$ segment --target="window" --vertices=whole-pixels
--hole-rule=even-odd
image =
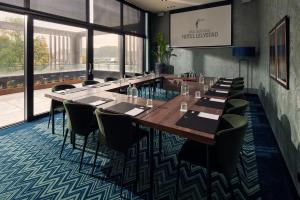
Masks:
[[[91,6],[90,10],[91,12],[91,17],[90,15],[91,23],[93,23],[114,28],[120,28],[121,24],[120,13],[121,5],[119,1],[113,0],[91,0],[90,4]]]
[[[45,92],[55,85],[60,83],[71,84],[76,84],[81,83],[84,78],[85,80],[86,68],[86,45],[87,31],[86,29],[38,20],[34,20],[34,98],[34,115],[38,114],[48,112],[50,107],[50,99],[43,96]]]
[[[123,16],[124,30],[129,32],[145,35],[145,13],[129,6],[124,4],[123,7]]]
[[[31,9],[57,15],[66,17],[83,21],[86,21],[86,0],[30,0],[30,5]]]
[[[143,71],[143,38],[132,36],[126,35],[125,38],[125,72],[134,73],[142,73]]]
[[[94,31],[94,77],[98,79],[103,79],[108,76],[113,77],[119,78],[120,76],[120,55],[121,51],[120,47],[122,39],[120,35],[116,34],[109,33],[97,31]]]
[[[7,12],[0,11],[0,78],[0,127],[6,126],[15,123],[19,122],[24,120],[24,23],[25,19],[24,15],[20,15]]]
[[[1,3],[4,3],[13,5],[17,6],[24,7],[24,0],[0,0]]]

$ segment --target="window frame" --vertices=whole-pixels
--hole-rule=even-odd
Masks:
[[[99,31],[117,34],[121,36],[122,40],[120,47],[121,51],[120,56],[120,71],[121,75],[125,75],[125,39],[126,35],[134,36],[138,37],[143,38],[143,71],[149,67],[145,66],[146,62],[146,52],[147,52],[145,43],[148,38],[146,16],[148,12],[130,3],[123,0],[114,0],[120,2],[120,15],[121,29],[112,28],[92,23],[90,23],[90,0],[85,0],[86,6],[86,20],[84,21],[79,20],[57,15],[35,10],[30,8],[30,0],[24,0],[24,7],[20,7],[15,5],[7,4],[0,1],[0,10],[14,13],[18,14],[22,14],[26,16],[25,27],[24,26],[25,34],[25,59],[24,63],[25,71],[24,75],[25,77],[25,120],[30,121],[47,115],[49,113],[45,113],[40,115],[34,115],[33,111],[34,107],[33,100],[34,102],[34,86],[34,67],[33,60],[34,62],[33,53],[33,39],[34,33],[33,20],[41,20],[50,22],[63,24],[83,28],[88,30],[87,38],[87,54],[86,73],[87,79],[93,79],[93,77],[88,77],[88,72],[89,64],[93,64],[94,57],[93,46],[93,31]],[[133,33],[129,31],[125,31],[123,28],[123,5],[129,6],[142,12],[145,16],[145,34]]]

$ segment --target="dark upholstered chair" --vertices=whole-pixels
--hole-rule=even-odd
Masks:
[[[229,94],[228,99],[245,99],[245,95],[244,91],[240,90],[231,90],[230,92],[230,96]]]
[[[233,84],[232,86],[232,90],[243,90],[244,88],[244,84]]]
[[[72,145],[73,143],[73,149],[75,146],[75,141],[76,135],[79,135],[84,137],[84,141],[83,148],[81,155],[81,157],[79,171],[80,173],[81,168],[88,137],[90,133],[94,132],[98,130],[98,126],[96,118],[94,112],[94,107],[90,105],[86,104],[81,104],[69,101],[64,101],[64,106],[67,113],[68,119],[68,126],[66,132],[61,150],[60,157],[60,159],[64,148],[64,147],[68,133],[70,130],[71,138],[70,136]]]
[[[93,169],[93,173],[94,171],[100,144],[104,144],[108,147],[120,153],[124,154],[124,161],[122,177],[121,184],[121,192],[120,194],[122,198],[123,187],[126,165],[127,161],[128,151],[133,144],[136,144],[137,159],[136,172],[136,181],[138,181],[139,173],[139,141],[144,137],[149,135],[147,131],[140,129],[133,125],[132,119],[130,116],[122,114],[115,114],[104,111],[98,108],[95,113],[96,113],[96,117],[98,122],[99,130],[99,137],[95,155]],[[149,139],[148,141],[148,147],[149,145]]]
[[[224,114],[221,119],[219,130],[216,134],[216,141],[215,145],[211,147],[211,157],[210,155],[211,163],[211,170],[218,172],[223,174],[228,182],[229,186],[230,186],[232,198],[234,198],[234,193],[231,184],[231,178],[236,172],[239,176],[236,166],[238,160],[240,151],[247,126],[247,118],[243,116],[230,114]],[[177,171],[176,198],[178,197],[179,182],[180,174],[180,169],[182,161],[185,161],[195,165],[202,166],[206,166],[207,156],[207,150],[206,145],[201,144],[194,141],[188,140],[182,147],[177,157],[178,161]],[[207,174],[208,182],[211,183],[211,174]]]
[[[100,83],[98,82],[100,81],[90,80],[86,80],[82,82],[82,86],[93,85]]]
[[[51,102],[49,117],[48,124],[48,129],[50,124],[51,119],[52,117],[52,134],[54,134],[55,126],[55,118],[54,120],[55,113],[63,113],[63,132],[64,134],[65,124],[65,110],[62,102],[57,101],[52,99]],[[59,84],[61,85],[57,85],[52,88],[52,92],[61,91],[61,90],[72,89],[76,87],[74,85],[64,84]]]
[[[103,80],[106,82],[119,80],[117,78],[111,77],[107,77]]]
[[[244,115],[247,108],[249,104],[249,102],[245,100],[241,99],[231,99],[227,101],[227,103],[226,107],[227,107],[225,112],[228,114],[233,114]]]

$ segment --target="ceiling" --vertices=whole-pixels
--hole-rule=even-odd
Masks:
[[[210,3],[217,2],[221,0],[126,0],[129,2],[145,10],[156,13],[160,12],[164,12],[176,9],[194,6]]]

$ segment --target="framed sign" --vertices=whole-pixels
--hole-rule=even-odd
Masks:
[[[269,65],[270,77],[271,77],[283,86],[288,89],[289,89],[289,19],[287,16],[283,18],[269,34],[270,46]]]

